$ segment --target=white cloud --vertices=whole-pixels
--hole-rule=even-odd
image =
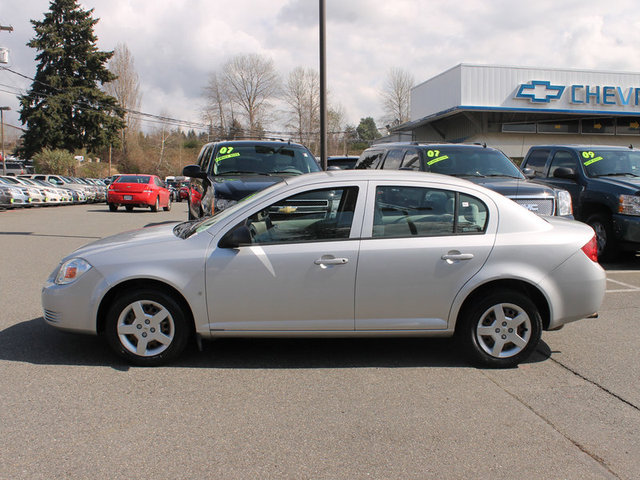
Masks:
[[[597,0],[532,0],[525,3],[508,0],[459,0],[455,3],[420,0],[396,0],[392,2],[372,0],[327,0],[327,79],[332,101],[343,106],[348,123],[357,124],[360,118],[371,116],[377,119],[382,115],[379,93],[389,68],[400,67],[410,71],[418,84],[460,62],[543,67],[640,71],[640,66],[635,62],[640,40],[637,34],[639,23],[635,14],[636,2],[632,0],[601,1]],[[164,113],[184,120],[199,121],[202,88],[206,85],[209,73],[221,67],[225,60],[236,54],[254,52],[271,57],[283,78],[296,66],[318,68],[318,3],[311,0],[237,0],[230,2],[203,0],[81,0],[83,7],[94,9],[94,16],[100,19],[96,27],[99,48],[110,51],[120,42],[125,43],[133,55],[143,88],[143,111],[154,114]],[[25,45],[34,35],[29,19],[41,20],[49,7],[49,0],[4,1],[0,9],[0,24],[14,26],[14,33],[0,32],[0,45],[11,48],[11,69],[30,76],[35,74],[35,51]],[[0,104],[13,107],[6,118],[17,124],[15,88],[29,89],[30,82],[0,69]]]

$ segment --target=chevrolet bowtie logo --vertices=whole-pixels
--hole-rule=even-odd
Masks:
[[[527,99],[531,102],[536,103],[550,103],[550,100],[555,100],[559,99],[564,91],[565,87],[560,85],[551,85],[549,81],[532,81],[527,84],[521,84],[515,96],[517,98]]]

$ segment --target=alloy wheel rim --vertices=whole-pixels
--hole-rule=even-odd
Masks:
[[[476,334],[479,345],[485,353],[496,358],[507,358],[516,355],[524,350],[530,341],[532,333],[531,319],[524,309],[514,304],[508,303],[500,303],[489,308],[481,316],[476,329]]]
[[[165,351],[171,344],[175,336],[175,326],[173,318],[168,310],[159,303],[149,300],[138,300],[130,304],[122,310],[117,323],[117,332],[119,340],[125,349],[138,356],[149,357],[157,355]]]

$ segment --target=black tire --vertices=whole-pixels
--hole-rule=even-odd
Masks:
[[[172,202],[170,197],[168,200],[167,206],[162,209],[165,211],[169,211],[171,210],[171,206]]]
[[[126,205],[125,208],[127,212],[132,212],[134,208],[134,206],[132,205]]]
[[[109,209],[112,213],[113,212],[117,211],[118,207],[118,205],[117,204],[109,203],[108,204]]]
[[[150,288],[140,288],[118,297],[110,307],[107,315],[104,334],[109,345],[117,354],[133,364],[143,366],[159,366],[177,357],[185,348],[192,333],[184,313],[180,305],[173,296]]]
[[[159,197],[156,197],[155,202],[154,204],[150,206],[151,211],[153,212],[157,212],[159,209]]]
[[[463,312],[456,334],[467,354],[473,363],[486,367],[497,368],[508,368],[516,366],[530,356],[538,344],[541,337],[542,327],[541,317],[535,304],[525,295],[515,291],[506,290],[498,291],[476,301]]]
[[[606,215],[599,212],[588,217],[585,223],[586,223],[593,228],[596,234],[598,260],[613,260],[617,255],[617,246],[613,234],[611,219]]]

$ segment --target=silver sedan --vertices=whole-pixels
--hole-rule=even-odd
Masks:
[[[543,330],[553,330],[596,313],[604,297],[606,274],[597,262],[594,232],[590,227],[572,220],[539,217],[501,195],[461,179],[433,174],[379,171],[344,171],[316,173],[289,178],[248,198],[214,216],[202,220],[154,226],[109,237],[87,245],[63,259],[43,287],[42,300],[46,322],[61,329],[103,335],[114,351],[135,365],[158,365],[179,356],[192,336],[208,338],[240,336],[394,336],[455,337],[474,363],[492,367],[511,367],[526,359],[535,349]]]

